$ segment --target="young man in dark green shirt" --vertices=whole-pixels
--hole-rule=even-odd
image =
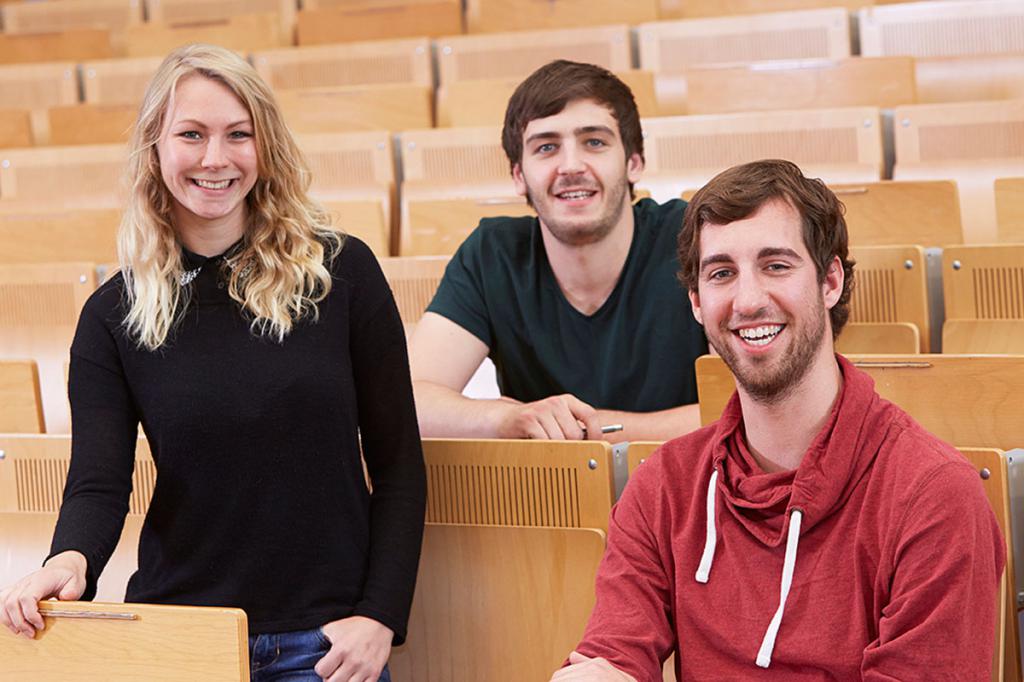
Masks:
[[[685,433],[699,426],[693,361],[708,350],[702,330],[694,320],[685,291],[677,280],[676,243],[686,203],[678,200],[662,205],[645,199],[632,206],[632,190],[645,166],[638,111],[629,88],[612,74],[596,66],[559,61],[538,69],[512,94],[502,135],[517,191],[526,197],[539,217],[485,219],[454,255],[435,297],[410,342],[411,368],[421,432],[424,436],[636,440],[662,440]],[[460,393],[487,355],[495,362],[502,399],[474,400]],[[602,437],[601,426],[620,423],[624,430]]]

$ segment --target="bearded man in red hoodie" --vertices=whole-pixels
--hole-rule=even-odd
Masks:
[[[667,443],[638,469],[612,513],[606,553],[597,576],[597,602],[582,641],[553,680],[661,680],[663,662],[675,651],[677,679],[754,680],[989,680],[991,672],[998,582],[1005,564],[1005,546],[975,471],[954,448],[928,433],[906,413],[877,395],[871,378],[834,352],[834,340],[847,320],[853,274],[841,204],[820,180],[808,180],[792,162],[770,160],[741,165],[720,174],[692,198],[678,243],[682,274],[698,322],[736,377],[737,389],[719,422]]]

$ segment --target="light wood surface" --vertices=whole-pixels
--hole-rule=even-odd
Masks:
[[[872,0],[668,0],[659,0],[659,16],[663,19],[673,19],[754,14],[770,11],[776,12],[822,8],[843,7],[853,9],[874,4]]]
[[[1007,546],[1007,558],[1000,595],[992,678],[993,682],[1009,679],[1016,680],[1021,678],[1020,649],[1018,645],[1019,624],[1015,599],[1010,596],[1016,594],[1015,565],[1014,549],[1012,542],[1008,467],[1002,450],[994,449],[959,448],[963,454],[979,473],[986,496],[992,508]]]
[[[498,127],[489,126],[475,128],[416,130],[405,130],[401,136],[401,161],[405,182],[422,182],[458,184],[480,184],[485,182],[502,181],[512,188],[510,165],[501,145],[501,133]]]
[[[961,216],[965,244],[993,243],[997,237],[995,202],[993,186],[996,178],[1024,176],[1024,137],[1020,132],[1024,123],[1024,99],[1003,101],[917,105],[895,108],[894,113],[895,179],[951,179],[957,182],[960,193]]]
[[[24,109],[0,109],[0,148],[15,147],[26,147],[33,145],[32,120],[29,111]]]
[[[1016,54],[979,55],[919,58],[914,59],[918,103],[930,103],[1016,99],[1024,98],[1024,52]]]
[[[409,84],[431,87],[433,83],[430,40],[424,38],[371,41],[332,45],[297,47],[257,52],[252,55],[253,64],[265,81],[275,89],[289,89],[382,84]]]
[[[116,260],[116,234],[120,219],[120,211],[116,209],[85,209],[48,211],[38,206],[35,210],[10,212],[0,208],[0,264],[64,262],[107,262]]]
[[[858,17],[861,53],[866,56],[904,55],[920,57],[981,54],[1024,53],[1024,32],[1019,30],[1024,20],[1024,6],[1017,2],[1004,2],[1000,0],[973,0],[969,2],[944,2],[940,1],[905,3],[879,7],[861,8]]]
[[[558,442],[554,441],[445,439],[423,439],[423,448],[427,471],[428,490],[427,521],[432,523],[521,526],[540,526],[607,529],[609,515],[614,496],[611,446],[603,441]]]
[[[415,85],[359,85],[282,91],[278,93],[278,102],[289,128],[296,133],[315,133],[392,130],[397,131],[433,126],[433,91],[429,86]]]
[[[869,246],[849,248],[850,257],[856,262],[854,274],[855,282],[850,304],[850,323],[909,323],[915,326],[919,334],[921,352],[930,352],[930,325],[925,257],[923,248],[919,246]]]
[[[386,216],[386,205],[390,200],[390,196],[382,194],[375,199],[369,197],[364,199],[353,198],[348,200],[338,199],[322,200],[323,205],[331,215],[334,227],[365,242],[378,259],[388,256],[390,252],[391,228]]]
[[[951,181],[881,181],[872,183],[840,184],[829,186],[846,207],[845,215],[851,246],[892,246],[906,244],[914,244],[926,247],[939,247],[963,242],[957,184]]]
[[[437,57],[440,85],[447,85],[467,80],[506,79],[520,81],[538,68],[556,59],[565,59],[598,65],[616,73],[632,69],[629,28],[626,24],[568,29],[490,33],[483,35],[450,35],[437,39]]]
[[[931,355],[848,356],[858,367],[872,376],[877,392],[909,413],[929,431],[946,441],[966,447],[987,447],[1009,449],[1024,443],[1024,420],[1020,420],[1019,397],[1024,389],[1024,356]],[[696,363],[702,425],[710,423],[719,417],[735,387],[732,375],[718,356],[701,356]]]
[[[491,682],[513,682],[548,679],[579,641],[594,604],[594,581],[605,543],[604,532],[588,528],[534,528],[427,524],[414,601],[410,618],[407,644],[393,650],[389,664],[395,679],[410,682],[447,682],[453,680],[487,680]]]
[[[26,34],[51,32],[85,28],[100,28],[115,30],[143,23],[142,3],[138,0],[91,0],[84,2],[77,0],[49,0],[45,2],[21,2],[4,6],[2,10],[4,31],[11,34]]]
[[[50,208],[111,208],[121,205],[121,181],[127,159],[127,148],[122,145],[82,145],[82,146],[0,150],[0,210],[27,210],[38,209],[40,205]]]
[[[162,60],[161,56],[101,60],[84,62],[81,66],[84,97],[84,102],[90,104],[127,104],[137,106],[141,103],[145,89]]]
[[[836,351],[843,354],[912,354],[920,351],[920,335],[917,325],[908,322],[864,323],[850,322],[844,326],[842,332],[836,342]]]
[[[619,2],[608,0],[466,0],[465,12],[467,33],[483,33],[511,31],[567,28],[616,24],[635,25],[657,19],[657,0],[633,0],[629,2]]]
[[[786,60],[730,66],[705,66],[687,69],[684,74],[686,85],[686,111],[691,114],[701,114],[784,109],[804,109],[867,106],[887,108],[916,102],[913,59],[905,57],[869,58],[850,57],[839,59]]]
[[[290,37],[282,34],[280,17],[275,13],[260,13],[233,16],[228,18],[180,23],[148,23],[125,30],[124,57],[139,57],[164,56],[176,47],[193,42],[212,43],[225,48],[241,52],[279,48],[291,43]]]
[[[79,311],[96,286],[94,265],[90,263],[58,263],[35,265],[0,265],[0,340],[0,357],[18,359],[33,358],[38,366],[47,432],[66,433],[70,426],[64,370]]]
[[[395,181],[395,168],[390,134],[382,131],[360,133],[313,133],[297,134],[295,138],[309,165],[312,175],[311,191],[320,194],[367,186],[382,187],[392,187]]]
[[[955,354],[1007,354],[1024,355],[1024,320],[987,320],[965,319],[946,319],[943,326],[943,352]]]
[[[664,443],[653,441],[635,441],[629,443],[627,451],[627,457],[629,474],[632,475],[637,468]]]
[[[352,0],[327,7],[318,8],[328,3],[306,1],[297,16],[297,45],[307,45],[372,40],[385,40],[426,36],[433,37],[462,32],[462,16],[460,0]]]
[[[11,360],[0,360],[0,432],[13,433],[42,433],[44,429],[44,421],[38,374],[35,362],[28,360]]]
[[[1024,244],[954,246],[944,249],[942,275],[946,317],[952,319],[1024,319]]]
[[[522,80],[518,77],[475,80],[461,80],[441,85],[437,91],[437,127],[502,126],[509,99]],[[641,71],[628,71],[615,74],[630,88],[641,116],[657,116],[659,112],[656,98],[653,73]]]
[[[5,629],[0,634],[0,657],[4,662],[0,679],[45,682],[73,679],[85,682],[170,681],[189,680],[215,682],[233,680],[241,682],[249,679],[248,650],[248,632],[245,614],[240,609],[89,602],[53,602],[42,606],[44,611],[81,614],[76,617],[44,615],[46,626],[33,640],[15,636]],[[91,613],[130,614],[132,619],[80,617]]]
[[[49,126],[49,135],[48,144],[60,146],[108,144],[127,144],[137,117],[137,106],[130,104],[77,104],[68,106],[49,108],[46,113]]]
[[[148,22],[171,24],[179,24],[222,20],[244,15],[270,13],[278,17],[282,39],[288,44],[292,44],[296,20],[297,6],[295,0],[145,0]]]
[[[449,260],[448,256],[423,256],[419,257],[398,257],[381,259],[380,264],[394,295],[403,323],[407,330],[417,324],[432,299],[441,280]]]
[[[663,74],[681,74],[691,67],[703,64],[727,64],[780,59],[839,59],[851,56],[851,40],[847,11],[833,6],[832,8],[785,12],[776,12],[730,17],[720,17],[650,23],[638,26],[639,67]]]
[[[4,33],[0,35],[0,64],[24,64],[37,62],[74,61],[102,59],[108,59],[115,56],[109,31],[105,29],[86,28],[84,29],[69,29],[53,32],[16,35]]]
[[[1024,243],[1024,177],[1016,177],[1014,178],[997,178],[994,185],[997,220],[997,234],[999,242],[1012,243]]]
[[[59,62],[51,60],[46,63],[38,64],[24,64],[0,66],[0,101],[6,107],[16,107],[22,109],[31,109],[76,104],[78,99],[76,69],[74,62]]]
[[[437,197],[430,193],[421,193],[418,187],[408,187],[402,198],[402,216],[399,254],[403,256],[421,256],[452,255],[483,218],[506,216],[531,216],[536,214],[526,203],[524,198],[510,192],[494,193],[485,190],[464,192],[457,187],[448,192],[456,198]]]
[[[716,174],[734,165],[766,158],[784,158],[796,162],[807,176],[820,178],[831,184],[873,182],[881,178],[883,166],[882,134],[879,110],[872,108],[845,108],[839,109],[778,111],[652,118],[644,120],[646,166],[644,176],[638,184],[657,198],[678,196],[685,189],[700,187]]]

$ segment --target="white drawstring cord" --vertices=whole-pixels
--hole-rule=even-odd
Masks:
[[[770,623],[766,632],[756,659],[757,666],[764,668],[769,667],[776,639],[781,623],[785,606],[791,585],[794,571],[802,516],[802,512],[798,509],[792,509],[782,575],[780,599],[779,606]]]
[[[695,577],[696,581],[702,583],[708,582],[717,540],[715,520],[716,485],[718,476],[717,468],[712,471],[706,498],[706,540],[704,550]]]

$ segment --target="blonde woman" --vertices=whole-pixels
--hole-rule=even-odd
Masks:
[[[129,170],[130,196],[118,239],[122,272],[103,285],[85,305],[71,350],[72,460],[63,504],[45,567],[0,593],[0,621],[30,638],[43,624],[36,605],[41,598],[89,599],[116,543],[127,511],[138,424],[144,428],[159,472],[152,500],[141,534],[138,569],[129,582],[126,601],[242,607],[249,617],[252,679],[363,682],[389,679],[385,664],[392,644],[403,642],[423,532],[425,478],[402,325],[380,268],[364,243],[331,231],[324,211],[306,196],[310,176],[268,88],[247,63],[230,51],[205,44],[176,49],[161,65],[148,88],[133,137]],[[360,458],[360,441],[374,492],[368,493]]]

